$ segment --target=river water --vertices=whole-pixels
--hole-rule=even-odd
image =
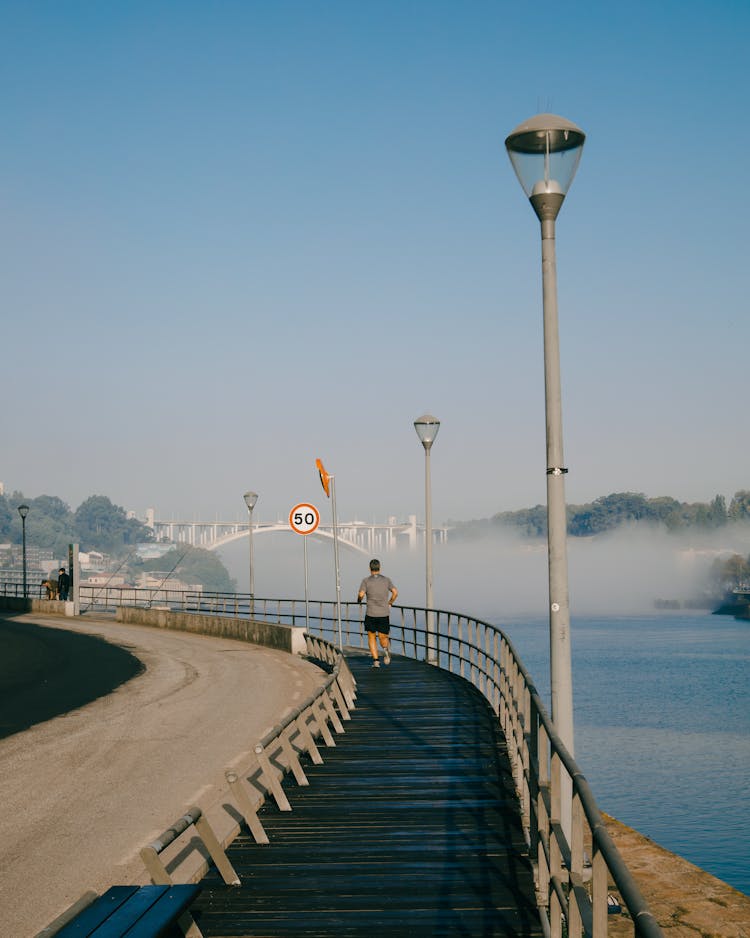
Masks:
[[[600,809],[742,891],[750,895],[750,631],[750,622],[715,615],[669,613],[652,616],[572,618],[572,644],[576,759],[591,784]],[[549,702],[549,622],[540,618],[496,619],[520,654],[545,701]]]

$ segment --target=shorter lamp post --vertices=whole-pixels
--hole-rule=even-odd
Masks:
[[[253,526],[252,513],[259,496],[256,492],[248,491],[243,496],[249,515],[249,582],[250,600],[249,607],[250,617],[254,612],[254,574],[253,551]]]
[[[24,504],[18,506],[18,511],[22,521],[22,559],[23,581],[23,596],[27,599],[27,563],[26,540],[26,518],[30,510],[28,505]]]
[[[434,664],[437,660],[434,634],[432,574],[432,520],[431,497],[430,451],[440,426],[440,421],[430,414],[426,414],[414,420],[414,427],[425,451],[425,533],[426,555],[426,601],[427,661]]]

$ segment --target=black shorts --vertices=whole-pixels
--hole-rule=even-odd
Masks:
[[[373,632],[388,635],[390,629],[389,616],[370,616],[365,614],[364,625],[365,629],[368,633]]]

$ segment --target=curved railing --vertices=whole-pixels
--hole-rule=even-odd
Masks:
[[[508,637],[497,626],[461,613],[395,605],[391,612],[391,640],[394,652],[429,662],[469,680],[489,702],[504,731],[513,768],[530,855],[535,869],[538,902],[549,938],[603,938],[607,935],[610,889],[619,892],[638,938],[659,938],[663,934],[608,832],[587,780],[557,734],[534,683]],[[177,611],[219,615],[243,616],[306,628],[306,632],[339,646],[366,648],[362,607],[355,603],[262,598],[238,594],[81,587],[81,609],[99,610],[124,605],[161,605]]]
[[[470,681],[487,699],[501,723],[508,744],[531,857],[535,867],[538,901],[550,938],[589,936],[600,938],[607,935],[610,891],[613,887],[621,895],[637,936],[656,938],[663,934],[606,828],[589,785],[578,764],[559,738],[534,683],[509,639],[497,626],[459,613],[396,605],[391,612],[391,640],[394,652],[429,661]],[[255,617],[306,627],[308,632],[347,646],[366,647],[361,608],[355,603],[341,604],[341,636],[337,606],[332,602],[266,599],[255,598]]]

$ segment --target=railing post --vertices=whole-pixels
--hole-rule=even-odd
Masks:
[[[240,880],[213,830],[205,816],[201,814],[195,821],[195,826],[197,831],[213,860],[224,881],[228,885],[240,885]]]
[[[538,869],[537,876],[537,889],[540,907],[548,907],[550,902],[550,890],[549,886],[550,872],[550,816],[548,807],[550,796],[550,779],[549,775],[550,761],[550,747],[549,738],[543,723],[539,721],[537,736],[537,753],[538,777],[536,836]]]
[[[227,769],[225,776],[232,793],[256,843],[261,844],[269,844],[269,839],[257,815],[257,810],[253,805],[247,792],[236,772]]]
[[[345,731],[340,719],[333,705],[331,697],[328,692],[324,692],[321,698],[323,706],[332,725],[337,734],[343,734]]]
[[[469,653],[468,654],[470,665],[469,679],[472,685],[476,686],[476,669],[475,665],[476,647],[476,627],[473,619],[469,619],[467,624],[468,642]]]
[[[596,843],[594,843],[592,861],[592,894],[593,916],[593,938],[606,938],[608,929],[608,905],[607,901],[608,885],[608,872],[606,862]]]
[[[523,742],[522,751],[520,779],[520,787],[523,825],[528,831],[531,821],[531,802],[530,777],[533,763],[531,757],[530,748],[535,742],[535,733],[531,717],[531,697],[528,687],[524,686],[523,700],[524,704],[523,713],[522,738]]]
[[[292,808],[282,787],[276,772],[272,767],[263,747],[260,743],[253,748],[262,771],[263,782],[265,786],[273,795],[280,811],[292,811]]]
[[[327,720],[327,715],[325,712],[321,713],[321,709],[325,709],[319,698],[316,702],[311,705],[310,713],[320,734],[328,748],[332,748],[336,746],[335,741],[328,727]]]
[[[298,785],[303,786],[309,786],[309,781],[302,767],[296,752],[291,741],[291,725],[280,734],[279,739],[281,743],[282,749],[286,757],[292,772]]]
[[[567,921],[568,925],[568,938],[581,938],[583,927],[582,906],[579,900],[583,899],[582,893],[584,854],[583,821],[583,811],[579,795],[575,793],[572,800],[571,815],[570,872],[569,870],[570,886],[568,896]]]
[[[331,686],[331,690],[335,699],[341,719],[345,721],[351,720],[351,716],[344,697],[340,684],[340,677],[338,676]]]

